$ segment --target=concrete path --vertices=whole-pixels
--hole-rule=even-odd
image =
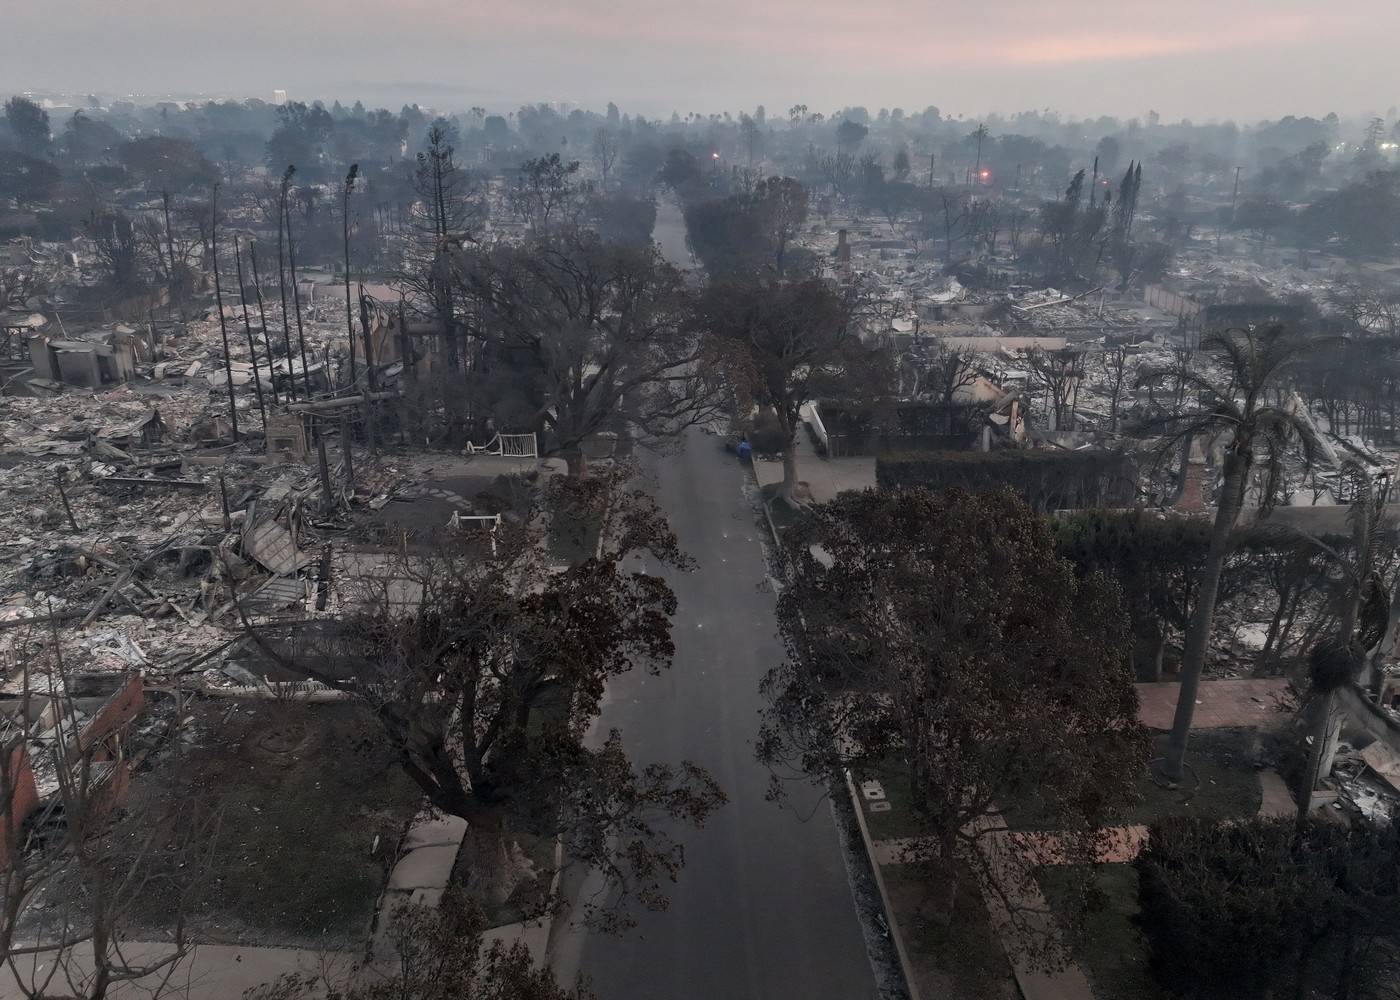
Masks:
[[[1002,889],[1000,893],[984,888],[983,894],[992,925],[998,931],[1024,1000],[1094,1000],[1087,975],[1078,963],[1071,961],[1062,969],[1047,971],[1032,957],[1046,947],[1046,941],[1064,947],[1056,918],[1036,882],[1011,876],[1011,857],[1023,849],[1008,836],[992,836],[979,839],[979,848],[988,862],[988,879]]]
[[[352,967],[356,956],[344,952],[255,947],[200,945],[173,967],[168,983],[170,993],[184,1000],[237,1000],[248,990],[272,982],[284,974],[323,975],[340,982]],[[171,953],[172,945],[152,942],[123,942],[123,953],[130,964],[155,962]],[[149,1000],[158,978],[135,984],[117,984],[107,994],[114,1000]],[[20,988],[12,971],[6,966],[0,966],[0,1000],[25,1000],[27,994]],[[67,971],[79,978],[91,975],[91,951],[85,946],[74,949]],[[24,983],[34,983],[52,968],[52,958],[46,955],[43,961],[22,965]],[[50,995],[83,995],[84,991],[71,989],[61,973],[50,982]]]
[[[1261,818],[1278,818],[1295,816],[1297,809],[1296,800],[1281,776],[1274,769],[1265,769],[1259,773],[1262,792],[1262,798],[1258,814]]]
[[[815,453],[806,437],[806,430],[801,430],[796,443],[799,481],[806,483],[814,502],[826,502],[834,498],[838,493],[849,490],[862,490],[876,487],[874,456],[859,456],[831,459],[823,458]],[[781,461],[756,459],[753,464],[755,474],[760,484],[766,486],[782,482],[783,466]]]
[[[581,969],[597,996],[665,1000],[865,1000],[876,995],[874,977],[830,806],[815,790],[796,789],[793,809],[781,809],[765,799],[770,774],[754,760],[762,675],[783,658],[755,508],[745,494],[746,472],[714,437],[692,431],[680,454],[644,460],[647,476],[656,476],[656,494],[685,550],[699,562],[694,573],[664,572],[679,598],[674,630],[677,652],[673,667],[656,677],[638,670],[611,683],[601,725],[618,728],[634,762],[693,760],[711,771],[731,800],[700,831],[674,827],[687,858],[665,912],[641,912],[639,927],[620,939],[576,932],[555,946],[554,968],[566,983]]]
[[[1278,701],[1286,689],[1287,681],[1281,678],[1264,679],[1235,679],[1203,680],[1200,685],[1193,720],[1193,729],[1253,727],[1268,729],[1284,726],[1291,718],[1290,714],[1278,711]],[[1140,703],[1139,720],[1151,729],[1167,731],[1171,729],[1180,687],[1177,682],[1144,682],[1135,684]]]
[[[416,819],[404,839],[399,858],[391,872],[381,899],[369,950],[369,959],[361,975],[373,975],[376,968],[392,966],[396,959],[391,933],[392,917],[397,908],[407,905],[437,906],[448,883],[467,829],[466,821],[458,817],[437,815],[426,811]]]

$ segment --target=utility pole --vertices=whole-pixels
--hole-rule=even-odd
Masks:
[[[227,385],[232,438],[236,442],[239,438],[239,434],[226,323],[223,308],[218,262],[217,227],[217,195],[219,184],[214,183],[211,194],[211,245],[216,291],[216,305],[218,309]]]
[[[349,413],[342,412],[340,419],[340,432],[342,444],[345,481],[353,493],[354,486],[354,472],[350,430]]]
[[[929,172],[929,177],[928,186],[929,190],[933,190],[934,182],[935,153],[930,153],[929,158],[930,163]]]
[[[289,370],[288,394],[292,400],[297,400],[289,326],[289,315],[287,305],[285,278],[285,268],[283,263],[284,229],[283,223],[287,212],[287,201],[291,178],[295,171],[294,165],[288,165],[281,182],[278,205],[279,217],[278,242],[279,287],[281,298],[282,322],[285,353]]]
[[[274,406],[278,405],[279,401],[275,384],[275,377],[273,373],[273,353],[271,349],[256,255],[256,242],[251,242],[250,247],[250,255],[263,337],[264,346],[269,368],[270,389]]]
[[[352,317],[350,287],[350,251],[349,200],[358,175],[358,164],[352,164],[345,178],[343,194],[343,222],[345,307],[349,348],[350,380],[352,389],[357,380],[356,365],[355,337]]]
[[[298,330],[299,351],[303,366],[302,373],[307,399],[311,396],[309,369],[307,358],[298,286],[295,268],[294,243],[291,227],[289,208],[285,213],[285,218],[288,260],[293,289],[293,300]],[[295,167],[289,167],[285,180],[288,183]]]
[[[361,327],[364,340],[364,358],[366,369],[368,391],[372,393],[377,389],[374,367],[375,363],[373,352],[368,300],[362,283],[359,287],[359,299],[361,318]]]
[[[366,371],[366,386],[364,410],[365,430],[367,444],[372,455],[376,453],[376,442],[373,417],[375,405],[371,397],[376,389],[376,381],[370,324],[368,299],[361,284],[359,288],[359,302],[361,317],[361,325],[364,338],[364,355]],[[353,344],[353,331],[350,337]]]
[[[235,256],[240,299],[244,321],[246,338],[252,364],[256,397],[265,438],[267,433],[266,411],[257,361],[254,338],[252,334],[241,267],[241,251],[237,237],[235,237]],[[268,356],[269,375],[271,378],[271,360]]]
[[[1236,209],[1239,186],[1240,176],[1242,168],[1237,165],[1235,173],[1234,187],[1232,195],[1231,207],[1228,224],[1233,227],[1235,220]],[[1219,255],[1221,248],[1221,241],[1224,225],[1217,225],[1217,252]]]

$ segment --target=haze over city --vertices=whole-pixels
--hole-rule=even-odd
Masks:
[[[0,1000],[1393,1000],[1400,995],[1400,214],[1400,4],[1396,0],[1059,3],[439,0],[0,0]]]
[[[1379,113],[1400,100],[1393,58],[1400,8],[1384,0],[1348,0],[1323,6],[1303,0],[1249,0],[1226,4],[1196,0],[1069,4],[1013,0],[961,5],[889,0],[860,4],[656,0],[491,3],[402,0],[387,8],[361,0],[249,0],[236,15],[208,4],[161,0],[95,4],[89,0],[9,1],[5,31],[13,41],[0,68],[0,87],[265,98],[277,87],[303,100],[359,99],[369,103],[417,103],[447,109],[556,100],[597,107],[612,99],[650,116],[803,103],[823,108],[854,104],[920,109],[929,104],[963,117],[1044,108],[1081,116],[1162,114],[1167,120]]]

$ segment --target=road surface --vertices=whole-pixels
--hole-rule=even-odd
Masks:
[[[764,800],[769,774],[753,758],[752,745],[758,722],[760,677],[783,656],[755,513],[744,491],[744,471],[713,437],[692,431],[681,454],[647,460],[647,472],[683,546],[700,564],[694,572],[669,574],[678,599],[675,664],[658,678],[636,672],[612,684],[601,728],[619,727],[634,762],[693,760],[710,769],[731,799],[702,830],[682,833],[688,860],[665,913],[641,913],[639,927],[621,939],[589,934],[578,939],[579,965],[599,997],[609,1000],[863,1000],[876,996],[875,982],[830,806],[813,791],[797,795],[804,818]]]
[[[681,208],[671,196],[657,196],[657,213],[652,237],[666,259],[682,271],[689,271],[693,265],[687,241],[687,231],[684,216]]]

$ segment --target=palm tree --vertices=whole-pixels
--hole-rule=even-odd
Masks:
[[[1350,460],[1343,467],[1354,474],[1361,489],[1349,512],[1353,551],[1343,554],[1316,539],[1309,539],[1322,549],[1341,572],[1344,587],[1338,634],[1319,643],[1309,653],[1310,690],[1313,713],[1310,730],[1311,747],[1298,798],[1297,825],[1301,832],[1311,811],[1312,794],[1321,775],[1337,693],[1357,679],[1368,653],[1385,638],[1392,618],[1391,599],[1376,567],[1381,529],[1389,490],[1387,482],[1378,488],[1365,468]]]
[[[1222,385],[1203,372],[1180,365],[1154,373],[1153,380],[1178,380],[1212,400],[1205,408],[1165,418],[1172,433],[1168,443],[1200,439],[1224,441],[1223,481],[1200,587],[1188,629],[1182,665],[1180,690],[1163,770],[1169,781],[1181,779],[1197,695],[1212,627],[1220,580],[1254,466],[1261,461],[1266,476],[1260,506],[1270,507],[1281,482],[1284,455],[1293,444],[1301,446],[1305,460],[1310,463],[1315,440],[1311,425],[1293,408],[1269,404],[1269,398],[1279,390],[1285,369],[1309,344],[1278,324],[1258,329],[1234,329],[1208,334],[1201,341],[1201,353],[1221,361],[1228,382]]]

